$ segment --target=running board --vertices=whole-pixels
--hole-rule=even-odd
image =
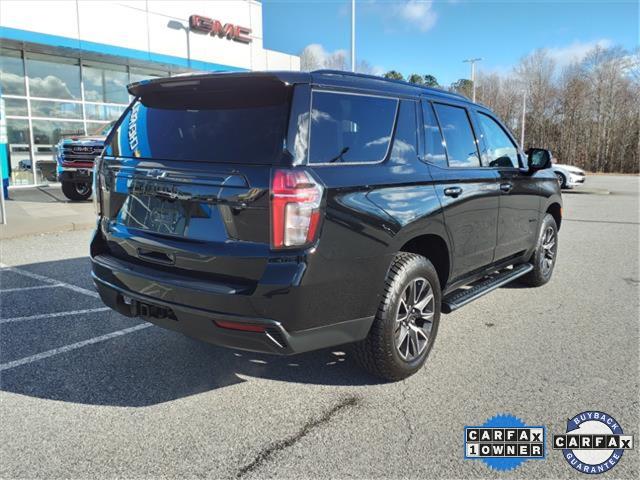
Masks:
[[[533,266],[529,263],[525,263],[501,271],[488,278],[483,280],[469,288],[465,289],[459,289],[447,295],[444,299],[442,305],[442,313],[449,313],[514,280],[524,275],[533,270]]]

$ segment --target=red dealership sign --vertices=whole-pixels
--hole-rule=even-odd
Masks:
[[[191,15],[189,18],[189,25],[191,30],[204,33],[222,38],[226,37],[228,39],[243,43],[250,43],[252,40],[250,36],[251,29],[229,23],[223,24],[218,20],[198,15]]]

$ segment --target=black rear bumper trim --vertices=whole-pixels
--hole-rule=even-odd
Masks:
[[[121,288],[102,279],[92,272],[92,276],[100,297],[107,306],[126,316],[134,317],[141,309],[131,307],[131,300],[153,307],[159,307],[172,313],[161,318],[144,316],[140,318],[157,325],[216,345],[243,350],[272,354],[289,355],[356,342],[365,338],[375,317],[366,317],[296,332],[288,332],[278,321],[257,317],[250,317],[211,311],[185,305],[171,303]],[[265,326],[265,332],[238,331],[219,327],[215,324],[215,320],[221,320]]]

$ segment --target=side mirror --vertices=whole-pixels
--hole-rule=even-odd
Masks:
[[[535,171],[550,168],[552,164],[552,155],[550,151],[546,149],[536,148],[530,148],[525,152],[528,157],[528,163],[529,169]]]

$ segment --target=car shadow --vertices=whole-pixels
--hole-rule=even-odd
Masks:
[[[361,370],[354,362],[347,348],[333,348],[286,357],[232,350],[211,345],[110,311],[50,318],[43,318],[2,324],[2,341],[16,351],[16,341],[25,344],[24,335],[38,335],[37,351],[20,354],[16,358],[27,357],[77,343],[78,330],[83,328],[80,342],[137,325],[151,325],[130,333],[74,348],[1,371],[0,390],[38,398],[94,405],[140,407],[158,404],[238,384],[253,378],[267,379],[293,383],[344,386],[377,384],[381,381]],[[89,263],[87,257],[22,266],[18,268],[88,289],[92,287],[89,277]],[[20,291],[26,303],[32,294],[65,296],[65,311],[75,311],[74,296],[84,295],[67,289],[51,289]],[[3,282],[3,288],[10,288],[14,275]],[[96,308],[103,305],[96,299]],[[59,344],[61,336],[65,343]],[[109,330],[105,332],[105,321]]]

